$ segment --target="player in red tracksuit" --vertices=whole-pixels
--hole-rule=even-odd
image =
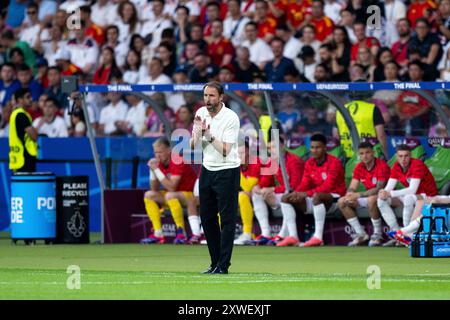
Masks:
[[[344,169],[339,159],[326,153],[326,137],[321,134],[315,134],[311,136],[311,145],[310,150],[312,157],[306,161],[301,184],[294,189],[295,191],[283,196],[281,205],[283,213],[288,212],[289,215],[295,216],[295,208],[302,212],[310,214],[313,213],[315,221],[315,233],[308,241],[299,245],[306,247],[323,245],[322,239],[326,213],[336,210],[338,199],[345,194],[346,190],[344,175]]]
[[[361,142],[358,148],[358,155],[361,162],[356,165],[353,172],[353,176],[345,196],[339,199],[338,204],[339,208],[349,224],[355,231],[353,239],[348,245],[355,246],[366,244],[369,239],[368,235],[359,221],[356,213],[356,209],[362,207],[368,209],[374,229],[372,236],[370,237],[369,246],[380,246],[382,242],[382,222],[379,210],[377,206],[378,191],[385,187],[390,175],[390,169],[388,165],[384,160],[375,157],[372,144],[368,142]],[[360,183],[364,185],[366,191],[362,192],[356,192]]]
[[[438,194],[437,186],[433,176],[427,166],[420,160],[412,158],[410,148],[406,145],[399,145],[396,151],[397,160],[391,170],[391,175],[385,188],[379,191],[377,204],[383,218],[390,228],[389,237],[394,238],[395,232],[399,227],[396,217],[391,207],[403,206],[403,226],[408,226],[410,222],[414,207],[418,199],[417,195],[421,195],[421,198],[433,197]],[[398,181],[406,188],[399,190],[394,190]],[[396,244],[394,239],[384,245],[386,246]]]
[[[268,216],[268,204],[273,210],[277,210],[280,206],[282,196],[287,192],[279,165],[278,147],[277,143],[271,142],[269,145],[270,157],[269,161],[261,171],[261,181],[252,189],[252,198],[254,211],[261,228],[261,235],[254,240],[254,244],[259,245],[274,245],[288,235],[288,232],[293,230],[288,230],[288,224],[289,220],[285,217],[283,211],[283,221],[281,229],[277,236],[271,238],[270,228]],[[295,188],[300,184],[303,174],[304,162],[301,158],[293,154],[284,151],[284,141],[280,136],[280,147],[285,160],[286,169],[290,187]]]
[[[234,242],[235,245],[245,245],[252,244],[253,211],[253,208],[251,200],[252,194],[252,189],[257,185],[260,180],[261,172],[261,162],[258,156],[250,151],[250,145],[249,140],[240,141],[239,152],[241,160],[240,177],[240,186],[241,190],[239,193],[239,207],[243,228],[243,232]]]

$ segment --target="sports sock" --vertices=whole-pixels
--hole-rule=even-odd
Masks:
[[[374,229],[374,234],[378,234],[381,235],[382,233],[382,222],[381,218],[379,219],[371,219]]]
[[[295,238],[298,239],[297,227],[296,222],[296,214],[295,210],[291,204],[287,203],[281,203],[281,208],[283,215],[283,220],[286,220],[286,223],[289,235],[290,236]]]
[[[192,234],[195,235],[199,236],[201,234],[200,225],[200,217],[195,215],[191,215],[193,216],[189,216],[188,219]]]
[[[261,230],[261,234],[266,237],[270,237],[270,226],[268,216],[268,209],[266,204],[262,196],[257,194],[253,194],[252,197],[255,215],[260,225]]]
[[[326,213],[326,209],[324,204],[321,204],[313,206],[313,211],[315,222],[315,230],[314,237],[315,237],[321,240],[323,239],[323,234],[325,219]]]
[[[364,229],[360,223],[358,218],[356,217],[352,217],[354,218],[347,219],[347,221],[349,224],[355,231],[358,235],[362,235],[366,234],[366,233]]]
[[[420,223],[421,217],[420,217],[416,219],[412,221],[411,221],[409,225],[405,227],[401,228],[401,230],[404,234],[411,235],[416,232],[419,228],[420,227]]]
[[[404,197],[403,202],[403,226],[405,227],[409,225],[416,201],[417,200],[415,196],[413,195],[408,195]]]
[[[167,204],[172,214],[175,223],[177,228],[185,228],[183,213],[183,210],[180,201],[177,199],[169,199],[171,200],[167,200]]]
[[[399,229],[399,225],[398,224],[397,219],[391,207],[386,200],[384,200],[378,199],[377,201],[378,207],[383,218],[390,228],[391,230],[395,230]]]
[[[157,234],[161,234],[162,237],[162,230],[160,212],[158,205],[156,202],[147,198],[144,198],[144,202],[146,211],[152,224],[154,231],[155,235],[158,236]]]
[[[250,235],[252,231],[253,213],[253,207],[251,203],[250,197],[247,194],[243,193],[239,193],[239,204],[241,216],[243,227],[243,233],[250,233]]]

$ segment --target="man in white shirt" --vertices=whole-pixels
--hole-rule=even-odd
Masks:
[[[263,40],[257,37],[257,24],[253,22],[248,22],[245,27],[245,34],[246,40],[242,44],[242,46],[247,47],[250,52],[250,61],[254,63],[262,70],[267,62],[273,60],[274,56],[272,51],[269,45]]]
[[[149,63],[148,67],[149,71],[147,76],[143,77],[137,84],[172,84],[172,80],[165,74],[163,72],[163,63],[161,59],[154,57]],[[164,93],[166,97],[166,100],[169,99],[172,94],[173,93],[165,92]],[[155,92],[146,92],[147,94],[151,95]]]
[[[68,137],[68,132],[67,127],[63,118],[56,114],[59,108],[57,99],[52,98],[48,98],[45,102],[43,110],[43,115],[35,119],[32,124],[37,130],[39,135],[44,135],[50,138],[61,137]]]
[[[118,17],[117,10],[118,5],[113,3],[112,1],[106,0],[98,0],[91,8],[91,18],[94,23],[100,27],[105,28],[109,25],[114,23]]]
[[[121,98],[121,93],[110,92],[107,96],[110,101],[108,105],[101,110],[100,115],[99,126],[98,130],[100,136],[105,135],[113,135],[121,133],[117,126],[117,122],[125,120],[128,109],[127,105]]]
[[[299,39],[295,38],[290,30],[287,26],[286,24],[278,24],[276,28],[276,36],[282,39],[285,43],[283,52],[283,56],[292,60],[296,59],[301,50],[301,49],[303,45],[300,41]]]
[[[30,3],[27,7],[26,14],[27,12],[28,21],[26,21],[22,24],[20,33],[19,34],[19,40],[27,42],[30,47],[32,48],[35,46],[37,38],[40,36],[40,31],[41,27],[40,22],[38,18],[38,6],[34,3]]]
[[[81,20],[81,28],[75,30],[75,38],[69,40],[67,44],[65,49],[70,52],[71,62],[78,67],[83,70],[84,73],[89,74],[94,74],[99,55],[99,50],[97,45],[95,41],[91,38],[85,36],[85,23]]]
[[[152,49],[154,49],[160,44],[162,31],[167,28],[172,28],[172,24],[170,20],[166,19],[163,13],[164,7],[164,0],[154,0],[152,3],[153,18],[144,23],[141,29],[141,34],[145,39],[147,36],[151,37],[151,41],[148,46]]]
[[[229,0],[227,4],[228,4],[228,17],[224,21],[223,25],[224,29],[223,35],[230,40],[231,40],[232,44],[236,47],[240,46],[245,39],[245,34],[244,30],[246,25],[250,20],[249,18],[242,15],[240,9],[240,0]]]
[[[222,101],[224,93],[222,85],[217,82],[210,82],[204,86],[204,101],[206,106],[202,107],[196,112],[190,145],[193,150],[198,145],[202,145],[203,159],[199,184],[200,206],[200,215],[211,259],[211,266],[202,273],[208,274],[227,274],[230,263],[234,240],[238,205],[238,196],[240,185],[240,160],[238,152],[238,137],[240,126],[240,121],[237,114],[225,106]],[[217,212],[220,216],[220,226],[219,219]]]
[[[124,133],[136,136],[142,136],[146,118],[146,111],[147,107],[144,101],[135,96],[131,94],[126,96],[126,99],[130,107],[127,112],[125,120],[122,121],[120,120],[116,122],[116,126]]]
[[[345,4],[341,1],[333,0],[328,0],[324,1],[324,11],[325,15],[331,19],[336,25],[340,20],[340,11],[344,8]]]

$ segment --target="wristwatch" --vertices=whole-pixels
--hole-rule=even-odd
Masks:
[[[212,136],[211,135],[210,140],[207,141],[210,143],[211,143],[216,139],[214,138],[216,137]]]

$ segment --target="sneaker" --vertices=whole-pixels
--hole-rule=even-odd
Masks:
[[[365,245],[369,238],[368,234],[364,233],[363,235],[355,234],[353,234],[351,235],[353,240],[348,243],[348,246],[351,247],[360,246]]]
[[[189,239],[187,242],[189,244],[193,245],[197,244],[200,244],[201,238],[201,237],[202,236],[198,235],[193,234]]]
[[[145,238],[140,241],[141,244],[163,244],[165,243],[165,239],[164,236],[160,237],[158,237],[153,234],[152,234]]]
[[[397,241],[396,239],[393,239],[389,240],[382,245],[384,247],[392,247],[396,246]]]
[[[204,240],[200,240],[200,244],[203,245],[207,245],[207,243],[206,239],[202,239]]]
[[[298,245],[301,247],[306,247],[319,246],[323,246],[324,244],[323,240],[321,240],[313,236],[307,241]]]
[[[407,247],[409,247],[412,241],[412,239],[408,236],[405,234],[399,229],[396,233],[395,235],[395,239],[400,243]]]
[[[380,234],[372,234],[370,238],[370,240],[368,244],[369,247],[374,247],[383,245],[382,244],[382,235]]]
[[[187,239],[184,233],[184,229],[182,228],[178,228],[176,232],[176,236],[173,242],[173,244],[185,244],[187,243]]]
[[[251,238],[252,238],[251,234],[246,233],[242,233],[238,238],[234,240],[234,245],[250,245],[252,240]]]
[[[289,236],[280,241],[276,244],[277,247],[290,246],[298,246],[299,242],[299,240],[298,239],[294,237]]]
[[[266,245],[270,245],[275,246],[281,241],[284,239],[284,238],[278,235],[276,236],[269,241]]]
[[[389,238],[391,239],[395,239],[396,232],[398,231],[394,230],[391,230],[393,231],[389,231],[386,233]]]
[[[254,245],[265,245],[271,240],[273,240],[270,237],[266,237],[262,235],[259,235],[256,239],[251,241],[251,244]]]

